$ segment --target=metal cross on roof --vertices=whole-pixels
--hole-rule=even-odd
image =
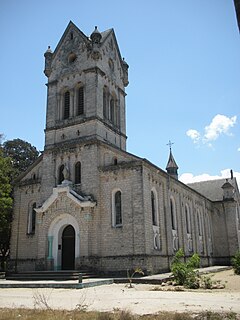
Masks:
[[[172,142],[171,141],[171,140],[168,141],[170,142],[166,145],[169,146],[171,152],[171,148],[174,143]]]

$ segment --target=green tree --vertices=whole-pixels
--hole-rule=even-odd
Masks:
[[[6,141],[2,144],[3,134],[0,134],[0,252],[1,268],[4,268],[4,262],[5,262],[9,252],[10,239],[11,229],[12,211],[13,195],[12,191],[14,186],[14,181],[17,176],[21,173],[25,171],[38,157],[39,153],[36,148],[29,143],[20,139],[17,139]]]
[[[11,222],[12,202],[13,202],[11,194],[12,188],[10,180],[11,180],[11,176],[13,171],[11,160],[9,157],[3,157],[3,152],[0,148],[0,252],[1,266],[3,269],[3,264],[8,254],[9,250],[10,230]]]
[[[20,139],[15,139],[13,140],[9,140],[4,142],[2,146],[4,154],[5,157],[9,157],[12,159],[12,163],[13,167],[15,170],[15,176],[16,176],[22,172],[23,172],[36,160],[39,155],[39,151],[33,146],[29,143]]]

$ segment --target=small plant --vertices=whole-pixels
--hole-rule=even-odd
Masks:
[[[213,283],[212,279],[210,278],[213,276],[202,276],[201,279],[201,287],[203,287],[205,289],[212,289]]]
[[[52,293],[52,289],[49,293],[47,290],[44,292],[40,292],[42,291],[35,290],[33,294],[34,306],[36,308],[44,308],[48,310],[52,310],[49,304],[49,301]]]
[[[140,267],[136,268],[130,275],[129,270],[127,270],[127,275],[129,283],[129,288],[133,288],[132,284],[132,280],[135,274],[140,274],[144,275],[144,273]]]
[[[238,251],[232,259],[231,261],[233,266],[234,272],[235,274],[240,275],[240,251]]]
[[[199,276],[198,272],[193,269],[200,267],[199,266],[200,262],[200,258],[197,254],[193,254],[193,256],[188,259],[187,262],[183,262],[184,253],[182,249],[179,249],[174,257],[171,267],[171,272],[173,273],[175,280],[178,285],[183,285],[187,287],[188,288],[194,289],[199,288]]]

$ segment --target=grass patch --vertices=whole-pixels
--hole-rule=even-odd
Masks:
[[[240,316],[232,312],[227,313],[223,313],[203,312],[199,314],[180,313],[170,312],[163,312],[156,315],[147,315],[141,316],[133,315],[130,311],[104,312],[87,312],[76,310],[69,311],[63,310],[49,310],[27,309],[9,309],[5,308],[0,310],[0,320],[11,320],[15,319],[28,320],[70,320],[193,320],[240,320]]]

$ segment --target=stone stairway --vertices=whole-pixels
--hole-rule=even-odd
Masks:
[[[38,281],[51,280],[60,281],[75,280],[79,280],[79,277],[83,279],[95,278],[99,277],[97,275],[87,270],[60,270],[58,271],[33,271],[27,272],[11,273],[7,273],[6,276],[6,280],[30,281]]]

